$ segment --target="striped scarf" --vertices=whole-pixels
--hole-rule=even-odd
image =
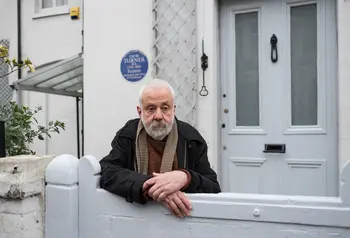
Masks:
[[[141,119],[140,120],[138,126],[136,138],[136,147],[137,171],[143,174],[147,175],[148,171],[149,154],[148,151],[147,135]],[[174,121],[173,126],[171,131],[167,137],[167,139],[162,158],[160,173],[168,172],[172,171],[173,165],[174,160],[176,155],[176,149],[178,141],[178,133],[176,121]]]

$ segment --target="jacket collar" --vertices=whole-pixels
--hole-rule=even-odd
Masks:
[[[188,124],[187,123],[180,120],[176,117],[175,118],[177,125],[178,129],[179,137],[183,137],[185,140],[190,141],[199,141],[199,135],[196,134],[198,133],[194,133],[194,129]],[[140,118],[134,118],[136,119],[129,120],[121,130],[119,134],[122,137],[124,137],[135,140],[136,138],[137,129]]]

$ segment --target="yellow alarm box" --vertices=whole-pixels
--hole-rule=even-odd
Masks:
[[[70,10],[70,16],[72,20],[79,19],[79,9],[81,8],[77,7],[71,7]]]

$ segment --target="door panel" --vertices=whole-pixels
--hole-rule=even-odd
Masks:
[[[223,128],[221,129],[223,190],[231,192],[306,195],[337,196],[338,182],[337,160],[336,93],[336,38],[335,5],[334,1],[321,0],[304,2],[287,0],[247,0],[243,1],[225,0],[221,6],[221,76],[222,93],[227,95],[221,102]],[[274,144],[285,144],[285,150],[279,153],[264,150],[269,143],[274,148]],[[270,43],[274,35],[277,39],[277,47]],[[273,59],[277,56],[277,62]]]

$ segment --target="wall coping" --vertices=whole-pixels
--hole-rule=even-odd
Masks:
[[[22,155],[18,156],[15,156],[0,158],[0,198],[13,199],[23,199],[26,197],[37,194],[42,193],[44,187],[45,171],[48,164],[52,161],[55,156],[51,155],[45,155],[41,156],[35,155]]]

